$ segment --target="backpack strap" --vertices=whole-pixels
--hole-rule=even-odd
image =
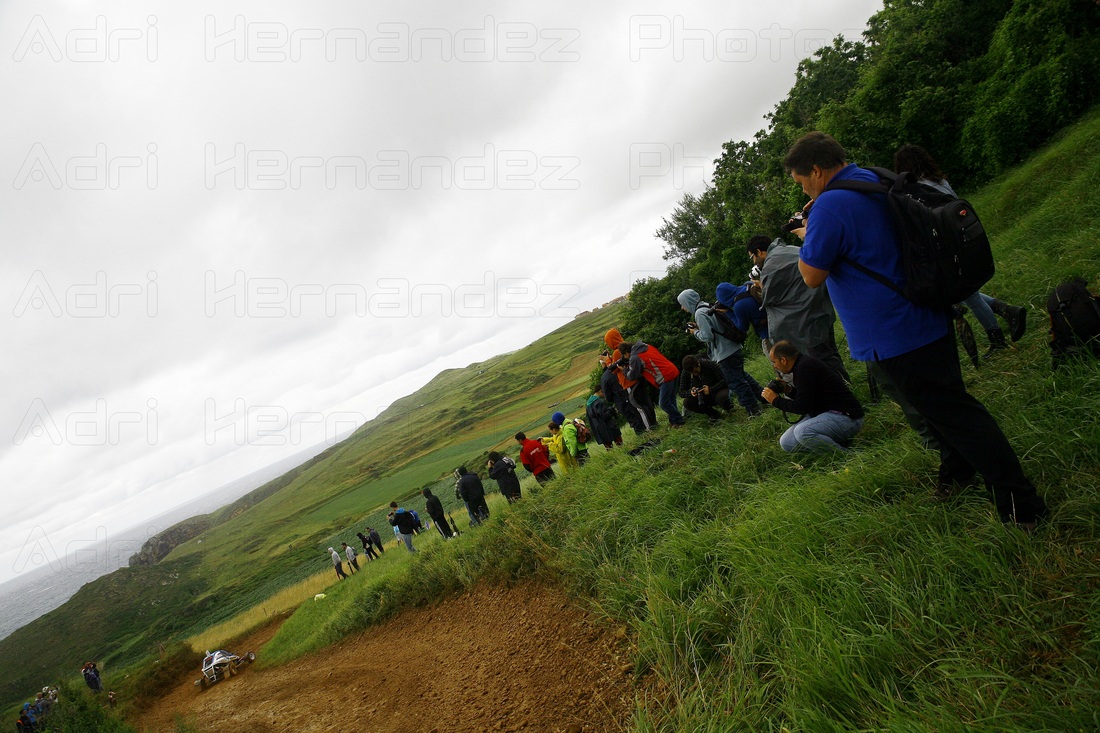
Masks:
[[[906,172],[899,175],[887,169],[879,167],[866,168],[874,173],[880,178],[879,182],[846,179],[842,180],[831,180],[824,190],[849,190],[867,194],[887,194],[904,184],[913,174]],[[903,290],[886,276],[847,257],[841,257],[840,261],[853,267],[903,297],[908,299]]]

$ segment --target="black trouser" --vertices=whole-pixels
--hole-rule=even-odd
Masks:
[[[637,425],[631,420],[631,424],[637,434],[657,428],[656,413],[647,382],[640,380],[627,390],[628,398],[632,408],[639,414],[640,418]]]
[[[431,516],[441,534],[446,539],[453,537],[453,532],[444,514],[441,514],[437,516]]]
[[[363,546],[364,554],[372,561],[377,558],[377,554],[374,551],[372,547],[372,543],[368,542],[363,542]]]
[[[966,391],[953,335],[950,331],[945,337],[902,355],[877,362],[902,395],[924,420],[941,447],[940,482],[966,483],[976,471],[982,473],[1002,521],[1030,522],[1047,515],[1045,503],[1025,475],[1014,451],[996,421],[980,402]]]
[[[552,468],[549,467],[534,475],[536,480],[540,484],[544,484],[555,478],[555,474]]]
[[[805,352],[821,361],[834,370],[843,380],[846,384],[851,384],[851,379],[845,367],[837,346],[834,332],[830,330],[828,337],[825,341],[812,347],[806,349]]]

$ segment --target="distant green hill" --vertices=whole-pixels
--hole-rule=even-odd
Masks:
[[[491,449],[517,453],[513,433],[546,425],[553,403],[577,408],[587,396],[587,385],[604,332],[615,324],[622,305],[616,304],[581,316],[521,350],[458,369],[445,370],[417,392],[400,399],[344,441],[202,520],[210,528],[178,546],[158,563],[121,569],[84,586],[68,603],[0,640],[0,658],[26,660],[0,667],[0,704],[18,700],[56,676],[72,674],[85,659],[96,659],[108,668],[122,666],[155,653],[168,639],[184,637],[230,617],[325,567],[324,547],[353,524],[384,526],[388,502],[412,496],[423,486],[437,482],[463,463],[480,467]],[[457,505],[450,491],[438,493],[450,509]]]

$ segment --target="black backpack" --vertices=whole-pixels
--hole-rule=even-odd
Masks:
[[[896,229],[905,281],[900,288],[885,276],[847,258],[842,260],[918,305],[945,309],[977,292],[994,275],[994,264],[988,237],[973,207],[966,201],[916,181],[911,173],[896,174],[884,168],[870,168],[880,179],[879,183],[855,180],[834,180],[825,188],[850,190],[871,194],[885,194],[889,210]]]
[[[707,314],[713,316],[717,324],[719,333],[726,338],[739,344],[743,344],[748,334],[736,326],[731,316],[731,311],[725,310],[720,310],[712,306],[707,308]],[[738,294],[734,300],[735,303],[745,297],[751,297],[748,292]]]
[[[1085,353],[1100,357],[1100,299],[1088,290],[1086,281],[1080,277],[1057,285],[1048,297],[1047,308],[1050,318],[1051,346],[1054,368],[1067,357]]]

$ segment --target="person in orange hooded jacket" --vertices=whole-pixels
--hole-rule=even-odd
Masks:
[[[629,358],[629,344],[625,344],[619,329],[613,328],[606,332],[604,342],[611,351],[608,355],[601,357],[601,361],[609,371],[613,372],[626,393],[629,410],[624,411],[624,415],[637,434],[656,428],[657,424],[654,406],[646,384],[638,378],[627,379],[622,361],[624,357]]]

